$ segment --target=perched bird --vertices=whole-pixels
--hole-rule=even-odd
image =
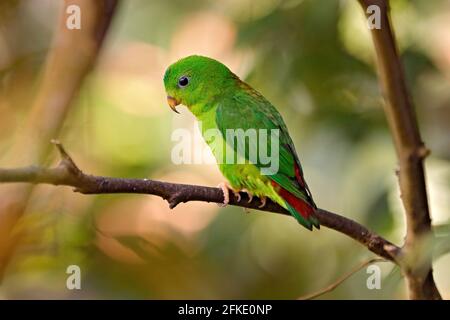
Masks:
[[[293,143],[282,117],[272,104],[248,84],[242,81],[222,63],[207,57],[192,55],[184,58],[170,65],[163,76],[169,106],[177,113],[176,106],[182,103],[191,111],[200,123],[203,137],[215,156],[221,172],[228,181],[219,185],[224,193],[224,206],[229,202],[229,191],[231,190],[240,202],[239,192],[246,192],[251,200],[255,196],[261,198],[263,207],[266,202],[266,197],[288,210],[297,221],[311,231],[313,227],[321,228],[315,214],[316,206],[303,176],[302,168]],[[276,157],[271,159],[279,162],[275,170],[271,173],[266,155],[276,151]],[[244,135],[232,134],[238,132],[253,133]],[[276,134],[269,137],[268,132]],[[210,134],[218,131],[218,135]]]

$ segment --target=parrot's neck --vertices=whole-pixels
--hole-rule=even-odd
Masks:
[[[226,159],[224,157],[226,154],[224,147],[226,144],[217,126],[216,119],[217,104],[212,106],[206,111],[201,112],[199,115],[196,115],[198,122],[199,129],[205,141],[211,149],[212,153],[216,159],[217,163],[226,163]],[[232,153],[233,155],[232,151],[228,151]]]
[[[191,109],[191,112],[194,114],[198,121],[199,127],[202,133],[203,136],[207,130],[212,129],[217,127],[216,122],[216,113],[217,105],[212,105],[211,107],[207,108],[201,108],[201,112],[195,112],[198,111],[195,107],[194,105]],[[196,107],[199,108],[201,107]]]
[[[209,112],[212,110],[216,110],[220,101],[221,101],[224,96],[229,96],[233,94],[237,87],[242,82],[232,81],[228,83],[228,85],[223,88],[218,92],[213,95],[205,93],[198,95],[201,96],[201,99],[196,99],[196,103],[188,106],[189,110],[199,119],[205,115],[202,115]]]
[[[212,110],[215,110],[217,106],[215,103],[198,103],[193,105],[189,108],[190,110],[198,120],[202,121],[202,119],[210,114]]]

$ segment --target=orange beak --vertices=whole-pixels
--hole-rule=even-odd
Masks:
[[[174,98],[170,96],[167,96],[167,101],[170,107],[174,112],[179,113],[176,109],[176,106],[180,104],[180,102]]]

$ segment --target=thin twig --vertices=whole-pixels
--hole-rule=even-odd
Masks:
[[[354,274],[369,265],[378,262],[387,262],[388,260],[381,258],[373,258],[369,260],[362,263],[346,274],[328,286],[315,293],[311,294],[298,298],[298,300],[311,300],[316,298],[324,294],[332,291]]]

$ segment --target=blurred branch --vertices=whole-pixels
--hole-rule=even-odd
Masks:
[[[325,288],[315,293],[305,296],[298,298],[298,300],[311,300],[316,298],[324,294],[332,291],[354,274],[369,265],[378,262],[384,262],[388,261],[382,258],[373,258],[369,260],[362,263],[356,267],[351,271],[345,275],[340,278],[336,281]]]
[[[116,8],[118,0],[65,0],[62,6],[62,11],[53,41],[52,47],[47,56],[37,95],[27,117],[23,122],[23,127],[7,156],[17,162],[17,154],[27,161],[38,162],[45,161],[49,148],[48,141],[51,137],[58,136],[67,114],[77,93],[82,85],[83,80],[92,68],[98,55]],[[10,258],[18,241],[19,235],[11,232],[18,221],[25,211],[33,190],[28,186],[21,186],[13,188],[3,189],[0,198],[0,281]],[[80,7],[81,13],[81,29],[68,29],[66,25],[67,16],[66,9],[70,5],[76,5]]]
[[[164,182],[146,179],[131,179],[96,176],[83,173],[67,153],[59,142],[53,141],[58,149],[61,156],[61,161],[56,167],[48,168],[36,166],[8,169],[0,169],[0,182],[26,182],[36,184],[40,183],[70,186],[74,187],[76,192],[87,194],[138,193],[156,195],[166,200],[172,208],[183,202],[196,201],[223,203],[223,192],[218,188]],[[396,262],[396,256],[400,249],[393,244],[354,221],[322,209],[318,209],[316,215],[322,225],[347,235],[360,243],[376,254],[386,259]],[[229,204],[242,207],[283,214],[291,216],[289,212],[277,204],[268,200],[264,208],[259,208],[261,200],[255,197],[249,204],[248,194],[242,193],[240,201],[231,194]]]
[[[384,109],[393,138],[399,163],[399,181],[401,196],[406,213],[407,231],[405,244],[402,250],[402,270],[406,277],[409,289],[410,299],[441,299],[433,278],[431,262],[431,257],[422,243],[432,234],[424,172],[423,161],[429,153],[421,138],[415,113],[407,88],[402,67],[390,22],[388,0],[358,0],[367,14],[367,7],[375,5],[380,9],[381,29],[373,28],[371,31],[376,53],[380,81],[385,100]]]

